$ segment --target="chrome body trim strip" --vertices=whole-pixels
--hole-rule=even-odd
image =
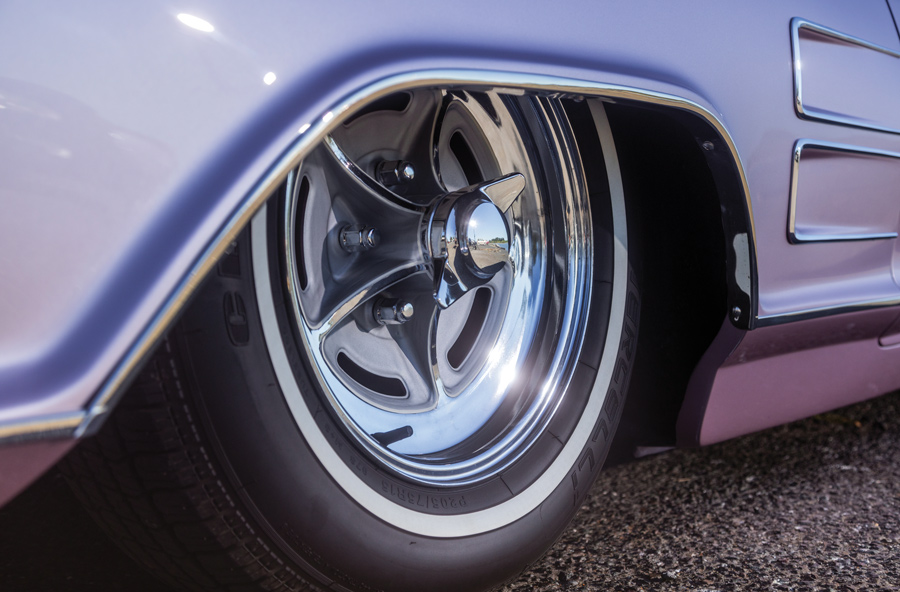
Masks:
[[[814,235],[804,234],[796,230],[796,214],[799,180],[799,167],[802,151],[806,148],[811,148],[829,151],[900,159],[900,153],[833,142],[807,139],[799,139],[795,144],[792,159],[791,181],[789,203],[788,232],[788,238],[790,242],[795,244],[817,242],[859,241],[868,240],[893,239],[899,237],[897,232],[854,234]]]
[[[757,301],[756,282],[756,236],[747,178],[734,141],[717,115],[696,102],[679,96],[636,88],[554,76],[471,69],[434,69],[397,74],[374,82],[349,95],[323,114],[300,128],[296,139],[255,185],[214,238],[119,363],[84,412],[74,413],[64,429],[53,433],[54,437],[80,437],[95,433],[142,362],[164,335],[195,290],[258,210],[303,158],[337,126],[363,105],[399,91],[422,87],[467,88],[483,88],[518,94],[526,92],[562,94],[574,97],[596,97],[601,99],[630,101],[675,109],[697,116],[713,129],[725,144],[743,193],[748,250],[741,254],[746,260],[738,262],[750,274],[749,313],[741,316],[740,325],[749,329],[756,320]],[[41,418],[33,418],[7,427],[8,433],[24,434],[47,432]],[[0,445],[8,439],[0,431]]]
[[[87,415],[85,411],[63,414],[53,414],[38,416],[22,421],[0,423],[0,443],[6,444],[41,439],[46,439],[71,436],[78,427],[83,422]]]
[[[890,133],[900,134],[900,129],[880,125],[860,119],[817,110],[804,105],[802,91],[800,43],[800,29],[806,29],[839,41],[871,50],[896,58],[900,59],[900,53],[890,49],[812,22],[800,17],[794,17],[791,21],[792,64],[794,88],[794,106],[799,117],[807,119]]]
[[[848,313],[860,312],[868,310],[900,306],[900,297],[886,299],[863,301],[833,306],[829,306],[776,314],[759,316],[757,320],[757,327],[765,327]]]

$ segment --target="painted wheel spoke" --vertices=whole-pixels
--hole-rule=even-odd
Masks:
[[[348,271],[348,282],[344,284],[332,284],[329,292],[323,295],[320,318],[314,327],[323,336],[353,314],[363,305],[396,284],[416,274],[422,273],[425,268],[423,262],[399,262],[391,266],[385,266],[383,261],[369,262],[362,260]]]
[[[333,178],[334,191],[342,191],[355,197],[366,209],[375,212],[386,207],[388,211],[396,214],[405,211],[415,214],[420,214],[424,211],[424,207],[397,194],[386,187],[371,176],[355,163],[346,155],[333,138],[330,136],[325,139],[324,144],[333,157],[338,166],[334,167],[335,174]]]
[[[438,402],[440,391],[435,355],[436,307],[432,305],[429,310],[423,310],[409,322],[401,325],[393,325],[388,328],[393,340],[406,362],[410,377],[414,376],[416,380],[408,380],[416,385],[415,390],[410,383],[409,396],[409,404],[411,408],[424,409],[435,406]]]
[[[341,311],[333,317],[335,324],[327,323],[320,332],[320,347],[325,357],[350,388],[367,390],[374,396],[402,402],[404,408],[411,412],[420,412],[433,408],[438,402],[441,391],[436,375],[435,346],[436,305],[428,289],[429,285],[427,276],[420,274],[395,284],[381,295]],[[380,306],[399,302],[408,316],[380,318],[377,312]]]
[[[396,203],[383,195],[388,192],[370,179],[351,162],[345,167],[335,158],[332,150],[322,149],[312,154],[301,166],[292,190],[297,202],[307,204],[302,214],[295,214],[296,230],[292,239],[295,250],[299,281],[298,297],[310,328],[318,332],[329,331],[362,304],[399,281],[425,270],[426,264],[421,246],[420,229],[422,215],[417,206]]]
[[[414,93],[398,93],[390,103],[389,108],[365,113],[353,118],[350,123],[339,127],[332,132],[332,137],[347,159],[357,164],[360,169],[366,171],[369,177],[387,187],[399,197],[415,204],[426,205],[447,191],[441,181],[436,169],[435,130],[448,102],[440,91],[419,91]],[[378,173],[384,162],[407,162],[414,172],[413,177],[394,184],[390,175],[383,179]]]

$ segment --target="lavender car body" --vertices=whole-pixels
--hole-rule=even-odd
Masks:
[[[900,185],[900,37],[893,15],[900,16],[896,0],[853,3],[770,2],[734,6],[710,1],[687,9],[667,2],[585,3],[560,9],[541,3],[510,5],[464,2],[447,7],[414,4],[390,10],[350,3],[201,3],[182,10],[163,3],[74,5],[13,1],[0,6],[0,239],[0,501],[6,501],[102,425],[127,385],[198,285],[284,176],[273,163],[301,154],[328,132],[330,119],[395,89],[441,84],[477,85],[643,106],[678,120],[695,135],[715,179],[724,230],[726,264],[717,281],[726,284],[727,308],[691,375],[667,420],[680,447],[708,444],[834,408],[900,388],[900,260],[897,196]],[[178,15],[190,12],[212,29],[190,27]]]

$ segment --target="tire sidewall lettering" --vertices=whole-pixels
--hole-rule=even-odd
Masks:
[[[570,474],[573,504],[577,507],[587,493],[605,459],[614,430],[620,417],[631,374],[631,364],[634,358],[639,312],[639,299],[634,275],[630,271],[629,276],[627,300],[626,313],[612,383],[609,387],[598,420],[591,437]]]

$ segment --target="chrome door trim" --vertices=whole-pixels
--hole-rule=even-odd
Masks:
[[[828,151],[900,159],[900,153],[877,149],[857,146],[834,142],[805,139],[799,139],[795,144],[792,160],[791,181],[789,202],[788,235],[789,241],[796,244],[803,243],[853,241],[891,239],[899,237],[897,232],[820,235],[809,235],[796,231],[796,214],[799,180],[799,168],[802,152],[806,148],[811,148]]]
[[[794,104],[798,116],[804,119],[815,120],[890,133],[900,134],[900,129],[868,122],[864,120],[823,111],[804,105],[802,96],[802,88],[800,44],[799,34],[801,29],[806,29],[842,42],[879,52],[892,57],[900,59],[900,53],[885,47],[813,22],[800,17],[794,17],[791,21],[791,28],[792,64],[794,88]],[[898,73],[900,73],[900,64],[898,64]]]
[[[893,298],[853,302],[845,304],[813,308],[777,314],[758,316],[757,327],[766,327],[842,314],[860,312],[883,308],[896,307],[900,306],[900,297]]]

